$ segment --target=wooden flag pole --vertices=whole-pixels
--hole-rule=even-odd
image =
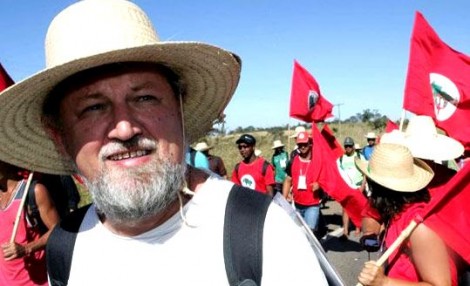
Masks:
[[[419,224],[414,220],[410,222],[410,223],[400,234],[399,236],[386,251],[376,262],[376,265],[380,267],[381,266],[385,263],[391,254],[402,244],[405,239],[409,237],[412,232],[416,227]],[[359,283],[355,285],[358,286],[363,286],[361,285],[363,284]]]
[[[402,131],[403,131],[403,126],[406,113],[406,110],[404,109],[403,108],[402,113],[400,120],[399,130]]]
[[[13,229],[10,241],[10,243],[13,243],[15,240],[21,216],[28,192],[33,176],[34,172],[30,172],[22,197],[17,213],[15,220]]]

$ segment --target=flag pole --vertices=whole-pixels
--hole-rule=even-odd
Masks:
[[[19,224],[19,223],[25,202],[28,192],[32,179],[34,172],[31,171],[28,178],[26,185],[26,186],[22,195],[22,197],[17,213],[15,220],[13,229],[10,241],[10,243],[13,243],[15,240]]]
[[[406,110],[404,109],[403,108],[402,113],[400,120],[399,130],[402,131],[403,131],[403,126],[406,113]]]
[[[383,265],[388,259],[393,252],[402,244],[405,239],[409,237],[412,232],[416,227],[419,224],[414,220],[412,220],[408,226],[401,232],[399,236],[386,251],[375,263],[379,267]],[[355,285],[358,286],[363,286],[361,285],[363,284],[359,283]]]

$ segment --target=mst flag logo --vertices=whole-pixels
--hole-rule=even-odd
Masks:
[[[314,108],[319,98],[319,96],[317,92],[313,90],[310,90],[308,96],[308,108],[309,112],[313,111]]]
[[[434,103],[434,109],[437,121],[443,121],[449,119],[455,112],[457,108],[460,98],[460,94],[458,89],[456,85],[448,78],[443,75],[435,73],[430,73],[430,81]]]

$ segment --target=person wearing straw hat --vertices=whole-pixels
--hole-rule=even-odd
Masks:
[[[356,164],[360,171],[366,176],[371,192],[370,202],[379,213],[381,219],[385,226],[383,241],[383,249],[389,248],[402,232],[423,210],[431,198],[427,187],[434,175],[433,171],[424,161],[414,158],[409,149],[403,145],[388,143],[381,143],[376,146],[369,162],[356,159]],[[443,241],[438,235],[424,224],[419,224],[398,249],[392,251],[385,268],[372,261],[366,262],[358,277],[359,282],[363,285],[420,285],[424,282],[430,285],[451,285],[451,281],[455,282],[456,274],[455,268],[450,259],[449,254]]]
[[[210,151],[213,147],[214,146],[210,146],[205,142],[198,142],[194,148],[194,149],[200,152],[205,155],[208,160],[209,164],[209,170],[210,170],[216,174],[217,174],[225,179],[227,178],[227,172],[223,161],[221,157],[211,154],[210,155],[209,149]]]
[[[279,140],[274,140],[272,148],[274,152],[271,159],[271,162],[274,168],[275,176],[275,181],[276,183],[274,187],[274,196],[277,192],[282,194],[282,188],[283,182],[286,176],[286,172],[285,172],[289,158],[287,153],[284,149],[284,144]]]
[[[133,2],[121,0],[85,0],[75,2],[57,15],[49,26],[45,42],[46,68],[0,93],[0,146],[0,159],[25,168],[53,174],[81,174],[94,202],[87,208],[79,209],[55,228],[48,241],[48,261],[55,267],[47,267],[52,286],[61,283],[71,285],[229,285],[230,264],[224,264],[224,219],[235,219],[224,214],[239,192],[266,204],[266,217],[252,215],[254,208],[237,217],[263,221],[262,268],[262,285],[288,284],[311,285],[326,285],[326,279],[304,233],[281,208],[263,196],[227,181],[185,164],[184,156],[189,143],[206,134],[223,111],[233,95],[240,78],[241,62],[235,54],[211,45],[195,42],[160,42],[147,14]],[[309,275],[292,275],[292,271],[282,272],[277,269],[286,260],[299,262],[295,270]],[[291,242],[288,247],[282,247],[286,240]]]
[[[367,145],[363,147],[363,154],[366,160],[369,160],[371,156],[374,149],[374,147],[376,143],[377,135],[373,132],[368,132],[365,136],[367,140]]]
[[[0,256],[0,285],[47,285],[47,276],[45,254],[45,248],[47,240],[54,226],[59,220],[59,216],[54,205],[53,201],[44,185],[35,182],[34,186],[27,183],[20,174],[20,168],[0,161],[0,241],[2,254]],[[24,195],[29,197],[28,190],[34,193],[36,210],[32,210],[25,202],[29,201],[28,199],[22,200]],[[20,211],[20,217],[18,217],[18,211]]]

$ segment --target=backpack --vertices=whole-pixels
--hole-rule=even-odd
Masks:
[[[225,211],[223,235],[223,250],[226,272],[230,286],[255,286],[261,284],[262,272],[262,248],[264,224],[267,211],[272,199],[268,196],[255,192],[246,191],[244,187],[234,185],[230,191]],[[47,267],[51,286],[60,286],[67,285],[69,277],[74,246],[77,234],[82,221],[90,205],[88,205],[72,213],[55,227],[51,233],[46,248]]]
[[[265,160],[263,160],[262,172],[261,172],[263,177],[265,176],[268,166],[269,168],[270,163]],[[241,163],[237,163],[234,168],[236,176],[238,177],[236,178],[239,178],[238,173],[239,168],[240,164]]]

